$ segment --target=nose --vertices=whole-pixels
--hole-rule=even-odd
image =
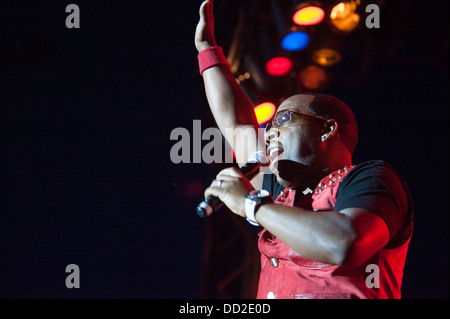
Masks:
[[[278,129],[274,127],[269,127],[271,128],[267,131],[265,131],[265,141],[266,145],[269,145],[271,140],[274,138],[275,138],[279,137],[280,133]]]

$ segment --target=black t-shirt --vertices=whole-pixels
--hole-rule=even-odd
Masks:
[[[412,231],[413,205],[410,193],[405,182],[398,172],[387,162],[380,160],[374,160],[362,163],[356,166],[345,176],[340,185],[337,195],[335,210],[339,211],[346,208],[361,208],[376,214],[384,220],[390,232],[390,239],[386,248],[394,248],[399,246],[405,242],[409,237]],[[279,193],[285,188],[276,181],[274,174],[265,174],[263,181],[263,188],[269,191],[276,198]]]

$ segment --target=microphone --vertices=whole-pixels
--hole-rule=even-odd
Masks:
[[[254,178],[260,171],[260,166],[266,166],[269,164],[269,160],[267,156],[262,152],[254,152],[250,157],[248,162],[242,166],[239,170],[246,178],[250,180]],[[196,210],[198,215],[203,218],[203,217],[208,216],[219,209],[223,206],[223,202],[219,198],[215,196],[208,196],[203,202],[198,205]]]

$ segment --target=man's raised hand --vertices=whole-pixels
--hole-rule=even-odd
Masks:
[[[199,21],[196,28],[195,37],[195,46],[199,52],[210,47],[217,45],[214,35],[214,27],[213,4],[213,0],[207,0],[202,3],[199,11],[200,17]]]

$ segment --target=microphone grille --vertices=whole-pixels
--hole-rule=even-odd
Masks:
[[[264,166],[269,165],[270,161],[267,155],[262,151],[257,151],[259,152],[255,152],[249,157],[248,162],[257,162]]]

